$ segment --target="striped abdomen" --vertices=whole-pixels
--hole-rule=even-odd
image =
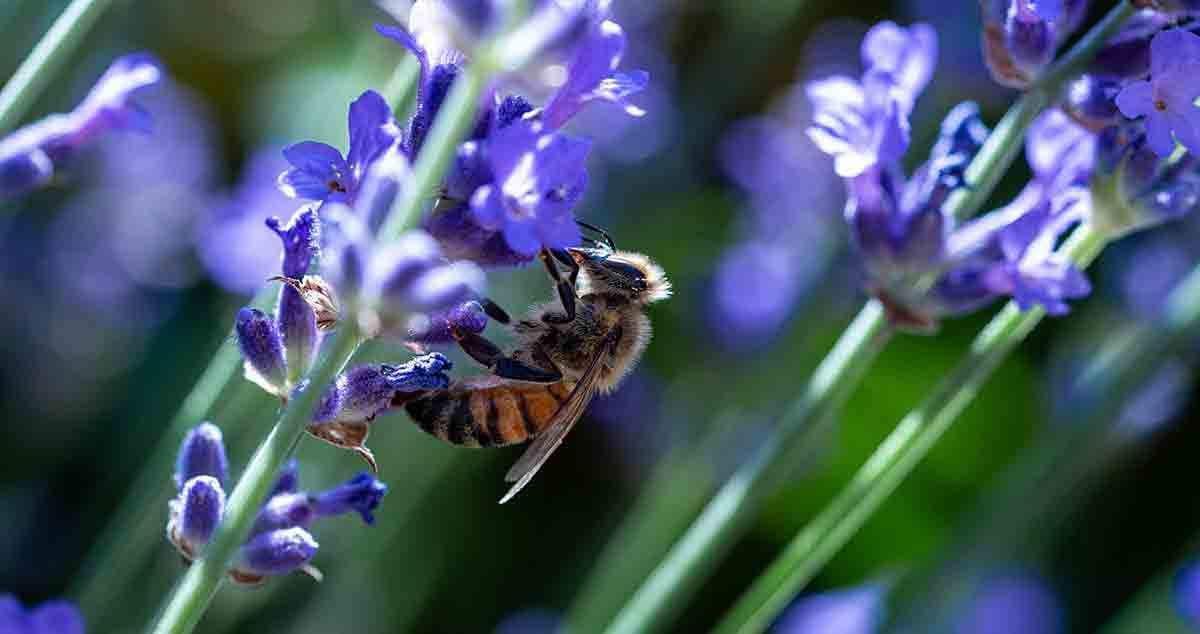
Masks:
[[[490,387],[476,387],[456,386],[449,389],[429,392],[405,403],[405,409],[417,425],[426,432],[449,443],[470,447],[484,447],[503,446],[525,442],[538,434],[548,425],[561,404],[566,400],[571,390],[569,384],[561,382],[550,384],[506,383]]]

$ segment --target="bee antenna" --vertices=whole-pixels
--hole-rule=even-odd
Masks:
[[[586,222],[577,219],[576,222],[579,226],[597,233],[601,236],[605,245],[615,251],[616,247],[614,242],[610,235],[606,231]],[[596,244],[596,240],[592,239],[588,239],[594,244]]]

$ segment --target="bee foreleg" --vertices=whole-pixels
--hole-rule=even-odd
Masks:
[[[564,309],[564,315],[549,314],[543,315],[543,320],[552,323],[569,323],[574,320],[576,311],[576,300],[574,280],[578,272],[578,265],[574,264],[571,272],[565,278],[555,262],[556,258],[548,250],[544,250],[539,254],[549,275],[554,282],[561,302]]]
[[[551,371],[531,366],[511,357],[504,355],[500,348],[484,337],[478,334],[455,329],[452,332],[456,340],[465,353],[500,377],[530,382],[545,383],[553,383],[562,380],[562,374],[556,370]]]

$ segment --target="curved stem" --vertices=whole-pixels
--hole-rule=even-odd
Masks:
[[[312,418],[320,396],[352,356],[360,341],[358,333],[351,320],[345,322],[328,342],[322,345],[322,355],[307,376],[308,387],[292,398],[278,421],[255,453],[228,499],[225,515],[201,559],[194,562],[171,596],[151,631],[155,634],[179,634],[191,631],[199,621],[225,575],[229,564],[248,532],[279,471]]]
[[[74,0],[61,14],[0,91],[0,133],[11,130],[50,81],[67,56],[76,48],[87,31],[110,4],[112,0]]]
[[[984,383],[1007,356],[1042,320],[1044,313],[1039,307],[1022,312],[1014,303],[1009,303],[981,332],[971,346],[965,359],[941,381],[919,407],[906,416],[863,466],[843,491],[795,537],[782,554],[742,597],[718,627],[717,632],[759,632],[764,630],[797,593],[846,543],[899,485],[973,399]],[[1079,265],[1085,267],[1100,253],[1107,241],[1106,236],[1085,225],[1074,233],[1062,249]]]

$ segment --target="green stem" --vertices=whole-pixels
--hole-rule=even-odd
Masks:
[[[110,4],[112,0],[74,0],[61,14],[0,91],[0,133],[13,129],[34,101],[54,77],[66,58],[78,45],[87,31]]]
[[[468,65],[456,80],[422,146],[408,183],[397,198],[380,232],[380,239],[384,242],[394,240],[407,228],[415,224],[427,202],[435,192],[454,156],[459,143],[465,136],[473,123],[479,100],[490,72],[486,57],[482,56]]]
[[[796,536],[781,555],[742,597],[718,627],[717,632],[759,632],[764,630],[790,601],[845,544],[899,485],[973,399],[984,383],[1007,356],[1036,326],[1045,315],[1039,307],[1024,312],[1011,302],[980,333],[959,366],[943,379],[919,407],[906,416],[863,466],[844,490],[811,522]],[[1102,250],[1108,239],[1085,225],[1074,233],[1062,249],[1081,267],[1087,266]]]
[[[418,89],[417,84],[419,80],[420,66],[415,56],[409,55],[402,60],[394,70],[383,90],[382,95],[391,106],[398,119],[402,113],[409,111],[410,103],[415,96]]]
[[[320,396],[352,356],[359,343],[359,335],[351,320],[345,320],[336,333],[322,347],[322,355],[307,376],[308,388],[293,397],[278,421],[255,453],[228,499],[224,516],[215,534],[199,560],[195,561],[170,597],[151,632],[155,634],[179,634],[190,632],[199,621],[227,572],[230,563],[247,534],[279,471],[312,418]]]
[[[783,417],[776,430],[746,463],[726,483],[617,616],[608,631],[638,633],[660,629],[681,607],[683,602],[707,576],[727,551],[752,517],[762,493],[760,485],[769,474],[769,469],[797,446],[813,447],[816,443],[803,441],[818,438],[890,337],[882,306],[871,300],[850,325],[817,369],[805,392]]]

